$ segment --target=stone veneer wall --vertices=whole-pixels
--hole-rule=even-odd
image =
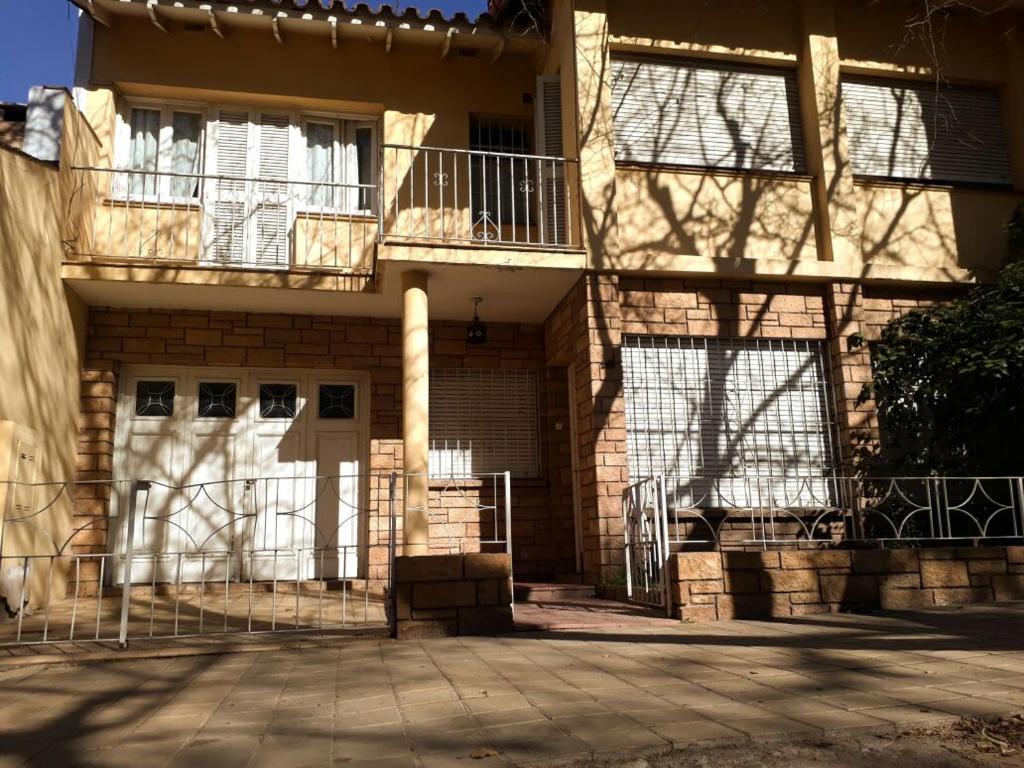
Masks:
[[[949,548],[880,550],[804,550],[753,552],[734,551],[675,553],[669,562],[669,590],[675,616],[685,620],[704,621],[795,616],[863,609],[905,610],[982,602],[1024,600],[1024,546],[1004,547]]]
[[[397,639],[411,639],[465,635],[484,635],[511,631],[513,625],[512,602],[512,562],[508,554],[468,554],[464,555],[442,555],[396,558],[394,580]]]
[[[370,375],[370,471],[381,474],[370,490],[370,503],[376,510],[370,521],[370,577],[385,578],[388,560],[387,474],[402,469],[401,400],[401,326],[399,320],[232,312],[92,308],[90,314],[81,390],[82,406],[79,442],[78,481],[112,479],[118,377],[123,364],[232,367],[333,369],[367,371]],[[568,395],[564,372],[546,367],[543,329],[534,325],[490,324],[488,345],[466,345],[464,324],[443,322],[430,325],[432,367],[499,368],[530,368],[539,374],[542,478],[513,481],[513,539],[517,574],[543,576],[574,571],[574,541],[568,420]],[[488,489],[481,484],[458,491],[431,490],[431,551],[439,554],[476,546],[486,522],[475,508],[475,498],[489,504]],[[77,527],[92,523],[75,541],[76,553],[107,552],[107,489],[80,483]],[[561,419],[563,430],[554,428]]]
[[[567,365],[575,374],[580,498],[585,578],[596,585],[617,579],[624,564],[622,545],[622,495],[629,482],[620,348],[624,334],[820,340],[827,343],[840,439],[840,458],[848,468],[856,446],[870,445],[878,436],[873,404],[857,402],[863,385],[871,377],[868,349],[849,350],[849,336],[859,332],[869,339],[876,339],[887,322],[913,309],[934,305],[951,294],[920,289],[916,292],[848,283],[782,282],[661,278],[593,274],[583,277],[545,322],[545,342],[549,365]]]

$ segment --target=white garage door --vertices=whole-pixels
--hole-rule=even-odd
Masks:
[[[357,577],[363,564],[359,552],[366,522],[360,501],[366,497],[362,475],[366,467],[368,391],[363,375],[342,372],[148,367],[124,371],[116,425],[115,477],[154,482],[136,516],[134,551],[162,554],[158,557],[142,556],[133,563],[133,582],[239,578],[270,579]],[[122,486],[114,500],[120,521],[115,551],[123,551],[127,534],[127,488]]]
[[[814,341],[637,336],[624,339],[623,364],[629,470],[633,481],[660,474],[671,477],[670,488],[678,505],[727,508],[755,506],[769,501],[762,496],[771,488],[771,503],[781,506],[814,507],[830,499],[828,479],[834,471],[834,426],[822,343]]]

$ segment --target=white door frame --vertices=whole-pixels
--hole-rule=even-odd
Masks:
[[[236,415],[227,431],[236,432],[240,437],[234,476],[225,480],[255,479],[255,441],[261,423],[267,426],[274,422],[256,418],[253,409],[258,409],[258,383],[295,383],[299,386],[297,420],[277,422],[285,435],[299,421],[299,460],[306,465],[301,475],[308,480],[316,479],[317,441],[320,435],[352,435],[355,440],[359,475],[356,488],[356,505],[361,511],[368,508],[369,488],[366,475],[369,465],[370,442],[369,437],[370,377],[368,372],[322,369],[192,367],[147,365],[124,367],[117,400],[115,429],[114,478],[125,480],[166,479],[180,481],[194,463],[191,455],[196,426],[208,422],[192,414],[200,381],[238,383]],[[173,465],[159,477],[132,477],[132,460],[127,453],[128,444],[137,424],[147,424],[151,421],[167,428],[155,431],[172,439]],[[174,415],[170,417],[139,417],[134,415],[134,400],[137,383],[142,378],[175,381]],[[355,413],[351,420],[320,420],[316,412],[318,388],[321,383],[353,384],[356,390]],[[117,514],[119,509],[127,509],[127,481],[112,492],[112,512],[118,520],[107,543],[111,553],[123,551],[127,525],[126,516]],[[359,552],[364,552],[368,534],[368,516],[363,514],[355,532]],[[352,579],[369,566],[365,557],[360,557],[355,571],[347,574]],[[249,526],[246,518],[234,533],[244,535]],[[141,580],[152,578],[147,568],[135,575]],[[137,525],[136,542],[141,544],[142,526]],[[112,567],[110,577],[114,581],[124,577],[115,575]],[[236,567],[229,576],[241,576]]]

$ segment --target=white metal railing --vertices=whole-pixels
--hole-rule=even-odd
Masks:
[[[806,542],[962,542],[1024,539],[1024,479],[1017,477],[748,477],[714,478],[664,475],[654,479],[661,486],[669,543],[683,545],[778,544]]]
[[[636,481],[623,492],[623,513],[627,592],[632,600],[667,608],[667,564],[672,551],[686,547],[713,548],[817,545],[822,546],[883,546],[897,542],[914,546],[961,545],[1024,541],[1024,477],[701,477],[658,475]]]
[[[646,478],[627,487],[623,497],[626,585],[628,598],[639,602],[668,608],[667,591],[667,565],[670,552],[668,540],[667,519],[665,515],[664,485],[653,478]]]
[[[89,167],[76,167],[83,188],[92,193],[98,203],[87,212],[76,243],[79,258],[188,263],[199,265],[253,268],[291,268],[338,271],[359,275],[370,275],[379,232],[377,189],[375,185],[351,184]]]
[[[0,645],[92,641],[126,643],[130,640],[236,633],[385,629],[393,622],[392,563],[399,547],[397,521],[403,492],[414,477],[391,473],[318,477],[269,477],[172,485],[142,480],[47,483],[0,482]],[[447,479],[431,488],[426,507],[440,551],[468,551],[467,541],[452,545],[445,517],[448,508],[475,511],[476,527],[461,532],[482,550],[491,545],[511,554],[511,491],[508,473]]]
[[[381,176],[383,233],[385,238],[396,241],[415,241],[514,246],[529,248],[573,248],[579,245],[577,233],[579,210],[574,191],[577,187],[577,161],[557,157],[394,144],[382,146]]]

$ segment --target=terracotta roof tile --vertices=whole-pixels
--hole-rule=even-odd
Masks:
[[[484,12],[473,18],[464,12],[458,12],[448,17],[439,9],[430,9],[423,14],[420,10],[411,6],[399,11],[387,2],[379,5],[362,2],[350,2],[350,0],[214,0],[221,5],[245,5],[270,8],[279,7],[289,7],[296,10],[307,10],[340,11],[355,15],[369,15],[421,23],[478,25],[495,24],[500,22],[500,11],[506,2],[490,2],[488,11]],[[492,14],[496,10],[498,15]]]

